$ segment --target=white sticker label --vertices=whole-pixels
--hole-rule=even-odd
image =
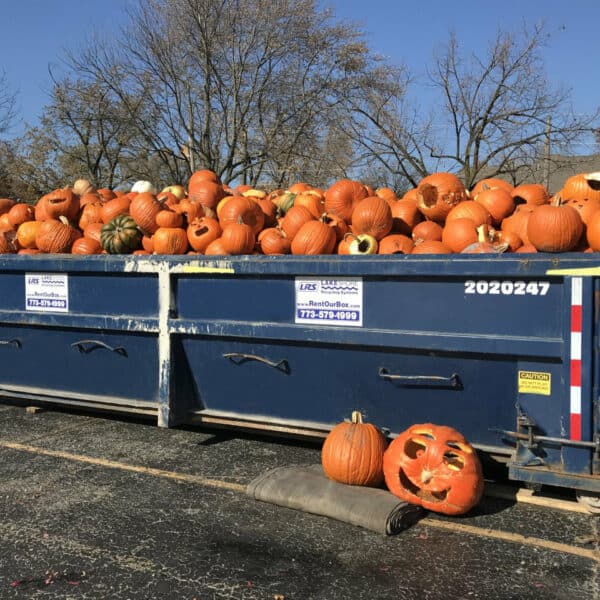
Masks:
[[[25,276],[25,302],[26,310],[42,312],[68,312],[69,308],[68,303],[68,276],[64,274],[32,273],[27,273]]]
[[[295,293],[296,297],[295,310],[295,323],[349,326],[363,326],[363,282],[361,278],[334,279],[295,278]]]

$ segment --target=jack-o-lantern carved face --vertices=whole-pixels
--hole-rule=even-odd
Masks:
[[[482,496],[484,483],[481,465],[474,449],[459,432],[450,427],[431,424],[412,425],[391,442],[384,456],[384,472],[386,484],[391,492],[410,503],[416,504],[433,511],[451,515],[464,514],[477,504]]]

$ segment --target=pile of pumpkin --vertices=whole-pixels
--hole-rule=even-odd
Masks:
[[[429,423],[413,425],[401,433],[389,443],[379,428],[369,423],[364,423],[360,411],[353,411],[351,420],[337,424],[327,436],[322,447],[321,460],[324,473],[330,479],[348,485],[380,487],[385,483],[389,491],[405,501],[442,514],[459,515],[466,513],[478,504],[483,494],[484,482],[481,464],[474,449],[461,433],[451,427]]]
[[[325,190],[301,183],[268,192],[243,185],[233,188],[222,183],[212,170],[198,170],[191,176],[187,187],[172,184],[158,193],[149,182],[138,181],[129,193],[95,188],[86,180],[78,180],[73,186],[52,191],[32,205],[0,198],[0,253],[147,254],[203,254],[207,255],[274,254],[421,254],[533,252],[600,251],[600,173],[580,174],[567,178],[561,191],[552,197],[544,186],[535,182],[514,186],[495,177],[481,180],[468,192],[458,177],[449,173],[433,173],[400,198],[389,188],[372,189],[358,181],[342,179]]]

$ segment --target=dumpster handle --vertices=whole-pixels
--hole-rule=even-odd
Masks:
[[[0,345],[14,345],[18,348],[21,348],[22,345],[20,340],[15,338],[7,340],[0,340]]]
[[[399,375],[390,373],[386,368],[380,367],[378,371],[378,376],[384,379],[399,381],[409,385],[428,385],[449,386],[457,389],[460,385],[458,374],[454,373],[448,377],[433,375]]]
[[[125,348],[120,346],[118,347],[113,347],[99,340],[85,339],[87,340],[82,340],[72,343],[70,347],[76,347],[82,353],[88,353],[92,351],[97,348],[103,348],[121,355],[124,356],[128,356]]]
[[[236,364],[240,364],[248,360],[260,362],[289,374],[289,365],[287,359],[282,359],[278,361],[272,361],[266,358],[257,355],[242,353],[226,353],[221,356],[229,359]]]

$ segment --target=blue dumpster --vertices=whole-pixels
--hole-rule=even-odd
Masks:
[[[536,255],[491,255],[332,257],[242,256],[238,257],[78,256],[64,255],[0,256],[0,396],[153,415],[160,426],[206,423],[320,437],[354,410],[361,410],[368,420],[394,434],[417,422],[445,423],[459,430],[482,452],[507,457],[510,478],[523,482],[561,486],[593,494],[600,493],[600,443],[598,309],[600,294],[600,267],[594,254]]]

